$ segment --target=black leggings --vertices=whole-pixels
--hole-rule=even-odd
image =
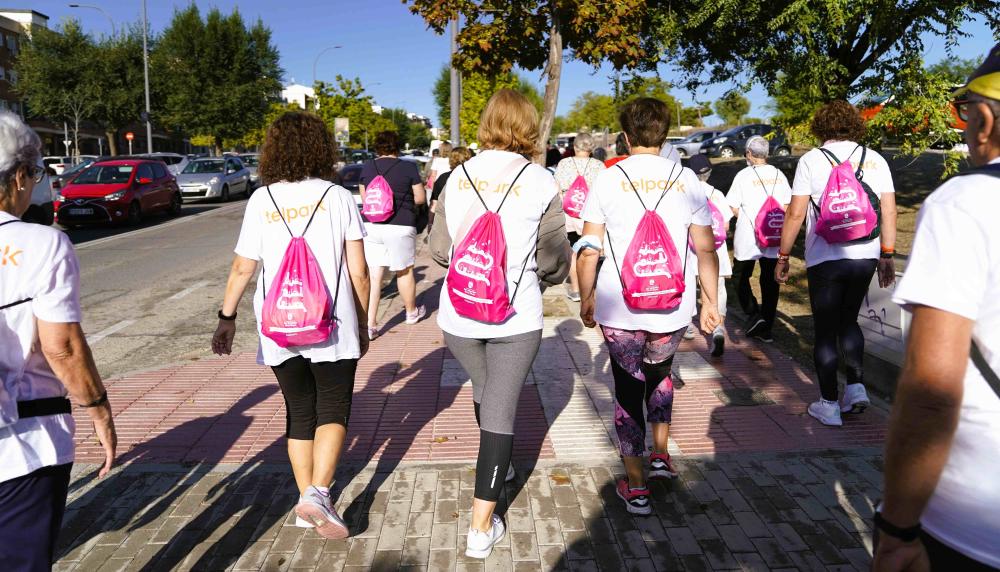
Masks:
[[[757,260],[736,260],[733,267],[735,277],[738,300],[742,311],[750,318],[759,317],[765,321],[766,332],[770,333],[774,323],[779,294],[780,285],[773,279],[777,260],[770,258],[761,258]],[[752,291],[750,282],[755,266],[759,261],[760,267],[759,283],[762,298],[759,304]]]
[[[826,262],[807,268],[808,286],[815,330],[814,359],[822,397],[833,402],[838,399],[838,381],[837,376],[839,361],[838,343],[843,356],[848,384],[861,383],[863,379],[864,336],[857,322],[858,315],[876,268],[877,261],[872,259],[862,260],[843,259]]]
[[[287,360],[280,365],[272,367],[284,397],[286,409],[286,434],[289,439],[313,440],[318,426],[329,424],[339,424],[347,428],[349,418],[358,359],[346,359],[333,362],[313,362],[299,355]]]

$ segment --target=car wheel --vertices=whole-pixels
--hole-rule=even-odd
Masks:
[[[787,157],[791,155],[791,150],[787,147],[779,147],[776,152],[776,155],[780,157]]]
[[[222,189],[220,198],[221,202],[229,202],[230,200],[230,193],[228,185],[225,185]]]
[[[684,149],[676,149],[678,154],[682,159],[688,157],[688,152]]]
[[[183,201],[181,196],[178,192],[172,195],[172,196],[168,212],[172,216],[178,216],[181,214]]]
[[[127,224],[130,226],[136,226],[140,224],[142,220],[142,216],[141,207],[138,202],[132,202],[129,206],[127,216]]]
[[[725,158],[733,158],[735,155],[735,150],[730,147],[723,147],[720,151],[720,157]]]

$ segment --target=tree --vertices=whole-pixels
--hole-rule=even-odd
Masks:
[[[59,30],[37,29],[18,57],[15,69],[18,75],[17,92],[27,101],[27,109],[30,115],[64,120],[73,125],[74,154],[79,153],[79,130],[81,122],[93,119],[99,97],[98,82],[93,67],[96,49],[92,38],[84,33],[77,20],[65,20]]]
[[[541,70],[546,81],[538,145],[539,155],[549,139],[557,106],[561,71],[565,49],[575,58],[595,67],[608,62],[616,69],[654,69],[660,58],[659,41],[648,32],[660,28],[659,21],[667,17],[669,2],[658,0],[619,0],[613,3],[602,0],[524,0],[494,3],[477,3],[466,0],[405,0],[412,12],[421,16],[436,33],[443,34],[453,18],[460,17],[466,22],[458,37],[459,51],[451,64],[464,70],[492,74],[511,71],[515,65],[527,70]]]
[[[612,132],[620,130],[618,119],[618,108],[612,96],[587,91],[574,102],[570,111],[565,118],[565,127],[571,131],[600,131],[606,128]]]
[[[460,123],[462,140],[467,143],[476,141],[480,116],[490,97],[498,90],[504,88],[513,89],[523,94],[541,111],[542,105],[541,97],[533,85],[527,80],[511,72],[506,72],[490,75],[467,71],[462,77],[462,105],[460,111]],[[450,69],[444,65],[433,88],[433,92],[438,112],[438,120],[445,131],[450,131]]]
[[[228,148],[238,148],[242,150],[256,149],[263,145],[267,130],[275,120],[285,113],[291,111],[301,110],[297,102],[286,103],[284,102],[271,102],[265,115],[263,122],[258,126],[250,130],[242,137],[238,139],[228,140],[224,140],[224,145]],[[208,142],[209,145],[214,145],[214,139]]]
[[[674,96],[670,92],[673,85],[655,76],[648,76],[634,75],[619,84],[621,85],[616,89],[620,103],[624,103],[640,97],[651,97],[663,101],[671,112],[671,123],[678,122],[677,126],[684,125],[702,126],[702,117],[712,114],[711,106],[707,103],[697,104],[693,107],[686,107]],[[680,117],[676,116],[679,111]]]
[[[964,84],[970,76],[978,67],[983,58],[973,59],[953,58],[955,59],[944,59],[928,67],[927,71],[931,73],[939,74],[945,79],[954,84]]]
[[[95,101],[94,119],[104,128],[109,145],[109,152],[113,155],[118,154],[118,145],[117,134],[128,125],[139,120],[144,107],[144,86],[141,26],[133,26],[120,35],[103,38],[96,46],[96,56],[91,65],[94,72],[101,79],[97,83],[98,96]]]
[[[750,103],[748,99],[741,94],[734,91],[730,91],[714,103],[715,114],[722,118],[727,125],[736,125],[740,123],[742,118],[750,111]]]
[[[327,124],[332,131],[334,127],[334,120],[339,117],[349,118],[350,144],[358,147],[362,146],[367,147],[379,131],[397,131],[396,125],[389,118],[372,111],[373,100],[371,96],[366,94],[359,78],[350,80],[337,74],[333,85],[318,81],[315,87],[318,105],[318,114]]]
[[[162,93],[162,123],[193,135],[212,135],[216,153],[221,153],[223,141],[240,139],[262,124],[271,102],[276,101],[281,88],[280,80],[282,73],[276,48],[272,45],[270,32],[260,20],[248,28],[238,10],[225,17],[218,9],[211,9],[203,20],[197,6],[192,3],[185,9],[175,10],[173,20],[160,39],[153,53],[154,78],[161,84],[158,93]]]

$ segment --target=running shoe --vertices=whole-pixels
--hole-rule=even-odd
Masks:
[[[762,342],[769,343],[773,343],[774,341],[773,336],[769,328],[765,328],[761,327],[756,330],[752,335],[753,338]]]
[[[865,386],[860,383],[847,384],[844,393],[840,401],[840,412],[850,414],[858,414],[863,413],[870,403]]]
[[[673,478],[677,477],[677,473],[672,464],[671,458],[669,454],[652,452],[649,459],[650,464],[649,473],[649,478]]]
[[[315,528],[312,523],[296,515],[295,523],[295,527],[311,529],[309,528]]]
[[[507,473],[505,477],[505,482],[512,482],[516,477],[516,473],[512,465],[510,465],[509,464]]]
[[[579,302],[581,301],[581,297],[579,293],[580,292],[576,292],[567,290],[567,291],[566,295],[568,299],[574,302]]]
[[[842,426],[841,410],[838,402],[821,399],[810,404],[807,409],[808,414],[821,422],[822,424],[830,426]]]
[[[687,329],[683,335],[683,339],[688,340],[693,340],[696,336],[697,333],[695,328],[693,325],[689,325]]]
[[[493,546],[497,544],[503,537],[505,533],[505,528],[501,518],[494,513],[491,517],[491,526],[490,530],[484,532],[470,528],[467,539],[467,543],[466,556],[471,558],[484,559],[488,558],[492,551]]]
[[[318,533],[326,539],[342,539],[349,537],[349,531],[345,523],[333,508],[328,490],[323,490],[311,485],[300,498],[295,510],[297,517],[313,525]]]
[[[413,313],[407,312],[405,322],[407,325],[411,325],[415,324],[425,317],[427,312],[425,306],[418,306]]]
[[[627,511],[632,514],[641,515],[649,515],[653,512],[650,502],[650,491],[645,487],[637,489],[630,488],[627,477],[618,480],[616,492],[618,496],[624,501]]]
[[[745,335],[748,337],[754,337],[764,329],[765,329],[766,323],[762,318],[758,317],[750,320],[750,325],[745,331]]]
[[[720,325],[713,331],[711,355],[714,357],[719,357],[723,355],[725,347],[725,336],[724,331]]]

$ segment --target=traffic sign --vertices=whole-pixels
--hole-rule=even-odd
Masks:
[[[125,138],[129,141],[133,141],[134,139],[134,133],[132,132],[128,132],[125,134]]]

